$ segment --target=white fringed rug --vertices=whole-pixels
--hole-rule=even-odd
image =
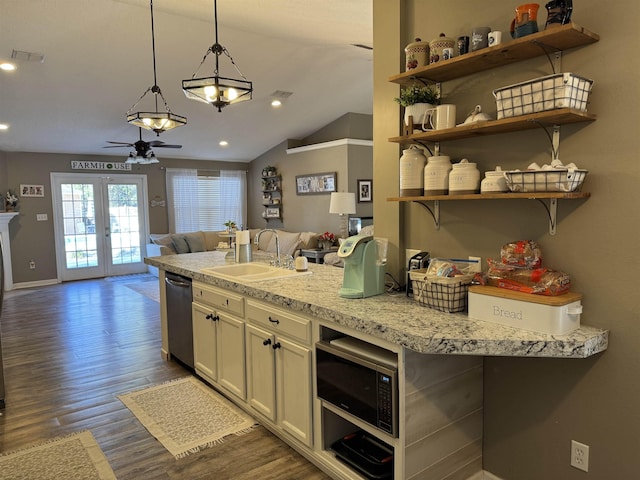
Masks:
[[[54,439],[35,446],[0,456],[0,480],[28,479],[49,480],[87,480],[91,479],[100,480],[113,480],[117,479],[104,454],[92,435],[88,430]]]
[[[156,439],[177,459],[221,443],[225,437],[232,434],[241,435],[250,432],[257,425],[256,421],[229,401],[194,377],[191,376],[123,395],[118,397]]]

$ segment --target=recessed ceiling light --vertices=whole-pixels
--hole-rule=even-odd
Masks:
[[[9,129],[9,125],[7,124],[0,123],[0,131],[8,130]]]
[[[281,100],[275,99],[273,101],[272,99],[271,106],[274,107],[280,107],[282,104]]]
[[[228,146],[228,142],[224,140],[223,140],[219,142],[219,146],[224,147]]]
[[[2,62],[4,63],[0,63],[0,69],[4,70],[5,71],[11,71],[16,70],[16,65],[8,62]]]

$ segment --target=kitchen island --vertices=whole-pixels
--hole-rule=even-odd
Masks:
[[[237,292],[245,296],[259,299],[348,328],[421,353],[437,354],[572,358],[585,358],[606,350],[608,343],[608,331],[585,325],[567,335],[549,335],[517,329],[468,318],[466,314],[449,314],[421,306],[401,292],[393,295],[385,294],[364,299],[346,299],[339,297],[338,291],[342,284],[343,269],[323,265],[309,264],[311,275],[285,279],[249,283],[231,282],[200,271],[204,268],[227,264],[226,260],[213,252],[199,253],[146,258],[145,262],[160,269],[189,277],[195,280]]]
[[[609,332],[585,325],[565,336],[546,335],[470,319],[464,314],[447,314],[421,306],[403,293],[384,294],[364,299],[345,299],[337,295],[344,275],[341,268],[317,264],[309,264],[310,274],[251,282],[226,278],[203,270],[232,263],[218,251],[145,258],[145,263],[159,268],[162,332],[162,355],[171,359],[166,321],[165,273],[169,271],[193,280],[192,316],[196,373],[256,418],[267,428],[336,479],[348,480],[368,478],[352,466],[337,458],[334,447],[351,433],[364,432],[393,452],[392,478],[414,480],[446,477],[451,480],[469,480],[482,472],[483,391],[483,356],[585,358],[607,350]],[[316,343],[351,338],[385,350],[397,360],[397,401],[394,406],[398,429],[390,433],[319,397],[316,385]]]

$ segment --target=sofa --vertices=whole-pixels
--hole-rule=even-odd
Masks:
[[[151,242],[145,246],[148,257],[208,251],[213,251],[223,246],[228,246],[229,238],[224,236],[224,232],[214,231],[198,231],[194,232],[167,234],[150,234]],[[320,234],[313,232],[290,232],[282,230],[276,230],[280,245],[280,254],[285,255],[298,256],[301,249],[313,249],[318,248],[318,238]],[[272,231],[265,231],[260,235],[258,245],[254,244],[255,235],[262,229],[250,229],[250,238],[253,250],[276,254],[276,238]],[[157,275],[156,267],[149,267],[150,272]]]

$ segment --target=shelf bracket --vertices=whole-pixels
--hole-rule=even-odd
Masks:
[[[438,230],[440,229],[440,200],[434,200],[433,205],[433,210],[425,202],[417,200],[412,203],[417,203],[427,210],[433,219],[434,221],[435,229]]]
[[[561,71],[561,67],[562,51],[556,48],[538,41],[534,40],[530,42],[538,46],[542,49],[550,64],[555,75],[557,71]],[[549,51],[553,52],[553,58],[552,58]]]
[[[549,234],[553,236],[556,234],[557,226],[557,211],[558,199],[552,197],[549,201],[549,207],[543,199],[536,199],[542,204],[546,211],[548,216],[549,222]]]

